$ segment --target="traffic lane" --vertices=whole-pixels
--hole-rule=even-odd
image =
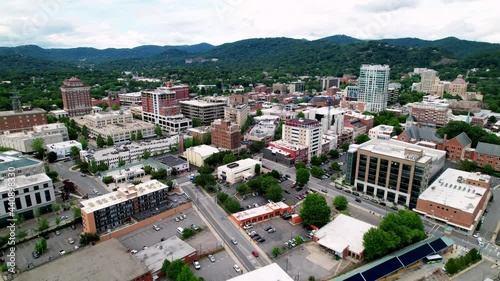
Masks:
[[[93,190],[95,189],[102,194],[108,193],[110,192],[99,183],[92,177],[86,176],[88,177],[82,177],[79,172],[74,172],[68,169],[71,168],[59,163],[67,163],[65,162],[58,162],[51,165],[51,169],[57,171],[60,178],[64,179],[68,179],[78,186],[76,187],[90,195],[94,194]]]

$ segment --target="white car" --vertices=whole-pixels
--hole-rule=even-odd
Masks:
[[[237,273],[241,273],[241,269],[236,263],[233,267],[234,269]]]
[[[473,234],[474,239],[475,238],[478,238],[479,237],[479,233],[477,232]]]
[[[236,239],[234,238],[232,238],[231,241],[234,245],[237,245],[238,243]]]
[[[157,225],[153,225],[153,229],[156,231],[160,231],[160,229]]]
[[[214,256],[212,255],[208,255],[208,259],[212,262],[215,262],[216,261]]]
[[[133,255],[134,254],[138,253],[138,251],[134,249],[130,251]]]
[[[60,250],[59,253],[61,256],[65,254],[66,254],[65,250]]]
[[[74,242],[75,242],[73,238],[69,238],[68,241],[69,244],[74,244]]]
[[[201,269],[201,267],[200,263],[196,260],[192,262],[194,263],[193,264],[196,270],[197,268],[197,270]]]

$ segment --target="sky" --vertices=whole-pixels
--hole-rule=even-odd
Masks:
[[[372,39],[414,37],[431,40],[452,36],[468,40],[500,43],[500,18],[496,12],[500,5],[498,0],[360,0],[349,1],[327,0],[198,0],[194,1],[178,0],[89,0],[81,1],[59,0],[18,0],[14,1],[0,0],[0,46],[15,46],[33,44],[46,48],[92,47],[99,48],[128,48],[144,45],[190,45],[204,42],[216,45],[250,38],[283,37],[312,40],[338,34],[344,34],[361,39]]]

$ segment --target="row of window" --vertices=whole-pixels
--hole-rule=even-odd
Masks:
[[[16,210],[21,210],[27,208],[29,208],[33,206],[32,197],[31,195],[25,195],[24,198],[24,202],[20,201],[22,197],[17,196],[15,199]],[[4,210],[0,210],[0,215],[3,215],[9,212],[9,203],[8,199],[3,201],[4,206]],[[36,192],[38,193],[34,193],[35,197],[35,200],[37,205],[42,204],[42,199],[41,192]],[[52,201],[52,197],[50,191],[51,190],[45,190],[44,194],[45,196],[45,202],[49,202]]]

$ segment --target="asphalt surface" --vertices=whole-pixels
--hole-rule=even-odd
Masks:
[[[91,197],[96,195],[93,191],[95,189],[102,194],[109,193],[109,191],[104,187],[102,183],[98,182],[99,179],[95,178],[91,176],[82,177],[78,169],[74,171],[71,171],[70,168],[75,165],[73,161],[63,162],[65,161],[60,161],[55,163],[49,164],[51,170],[58,172],[60,180],[68,179],[75,183],[77,187],[77,189],[81,194],[83,196],[87,194]]]

